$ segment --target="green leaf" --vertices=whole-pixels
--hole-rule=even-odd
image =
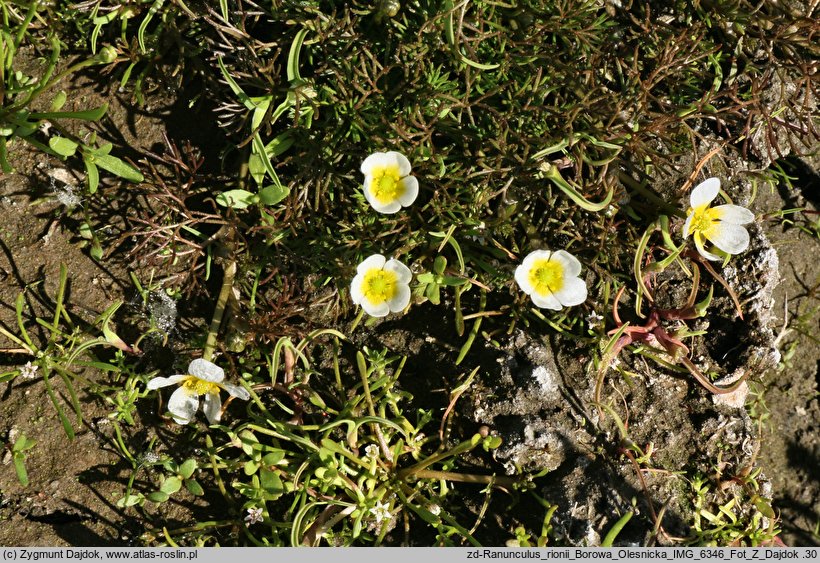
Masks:
[[[169,495],[175,493],[181,489],[182,483],[179,477],[175,476],[171,476],[164,480],[160,487],[160,491]]]
[[[236,209],[244,209],[251,205],[253,205],[259,201],[259,196],[245,190],[237,189],[224,192],[216,196],[216,201],[219,205]]]
[[[299,71],[299,61],[301,49],[306,35],[308,32],[308,28],[302,28],[297,33],[290,47],[287,64],[287,77],[289,81],[302,80]]]
[[[51,112],[34,112],[30,114],[30,117],[34,119],[76,119],[90,121],[96,121],[102,118],[108,110],[108,104],[106,103],[97,108],[88,110],[68,112],[53,111]]]
[[[251,127],[253,131],[257,130],[261,124],[264,117],[273,100],[272,95],[267,95],[269,96],[251,98],[251,102],[256,106],[252,114]]]
[[[601,202],[595,203],[588,200],[564,179],[556,166],[548,165],[545,176],[550,180],[569,197],[577,204],[584,209],[591,212],[598,212],[606,209],[609,205],[614,194],[614,188],[610,188],[605,197]]]
[[[17,126],[14,131],[13,134],[18,137],[22,138],[27,137],[31,135],[37,131],[38,127],[36,123],[25,121]]]
[[[93,259],[98,261],[102,259],[104,252],[99,240],[95,237],[92,241],[91,247],[89,251],[89,254]]]
[[[122,498],[117,501],[117,507],[124,508],[136,505],[142,502],[144,498],[141,494],[132,495],[134,494]]]
[[[633,516],[633,512],[629,511],[622,516],[613,526],[606,535],[600,546],[611,548],[617,536]]]
[[[254,474],[259,470],[260,465],[257,461],[250,460],[245,463],[243,467],[244,472],[248,477]]]
[[[188,459],[180,466],[178,471],[183,479],[189,479],[197,467],[197,463],[195,459]]]
[[[285,457],[285,452],[282,450],[276,450],[265,455],[262,459],[262,463],[267,466],[270,467],[274,466],[280,463]]]
[[[469,280],[453,276],[442,276],[440,283],[447,286],[460,286],[466,284]]]
[[[434,283],[428,285],[425,291],[425,295],[432,304],[436,305],[440,304],[440,288],[438,284]]]
[[[275,205],[285,199],[290,194],[290,189],[286,186],[282,186],[270,185],[260,190],[258,196],[259,199],[263,204],[268,206]]]
[[[140,171],[131,165],[116,157],[109,155],[96,155],[93,162],[98,166],[126,180],[134,182],[141,182],[145,179]]]
[[[251,431],[247,430],[243,430],[239,435],[241,443],[241,447],[245,454],[250,455],[254,452],[254,446],[260,442],[256,437]]]
[[[278,473],[267,469],[263,467],[260,470],[260,486],[269,494],[278,496],[284,493],[284,487]]]
[[[491,450],[496,449],[503,443],[503,439],[498,436],[489,436],[484,442],[485,450]]]
[[[61,405],[45,371],[44,370],[43,379],[46,386],[46,391],[54,406],[65,432],[71,442],[75,437],[75,433],[73,428]]]
[[[261,157],[257,153],[252,153],[249,158],[248,163],[248,170],[250,175],[257,185],[263,185],[266,169]]]
[[[472,60],[461,54],[461,60],[468,65],[480,70],[493,70],[499,67],[501,65],[494,63],[488,64],[484,63],[480,63]]]
[[[771,506],[765,499],[756,496],[754,503],[758,511],[764,516],[768,518],[775,518],[775,513]]]
[[[248,96],[237,83],[225,66],[220,55],[217,59],[218,65],[226,81],[231,89],[247,109],[254,110],[256,106],[255,105]]]
[[[425,272],[417,276],[417,281],[427,284],[432,283],[436,280],[436,276],[433,274],[428,272]]]
[[[24,457],[21,455],[13,455],[13,461],[18,480],[23,487],[27,487],[29,483],[28,475],[24,463]]]
[[[190,480],[185,480],[185,486],[188,491],[195,496],[204,496],[204,491],[200,484],[197,481],[188,479]]]
[[[253,137],[252,142],[252,153],[258,155],[263,165],[266,172],[271,178],[276,185],[282,185],[278,177],[268,156],[260,136],[258,132],[256,132]],[[276,116],[275,112],[272,117]]]
[[[294,140],[290,132],[286,132],[277,136],[273,139],[265,146],[265,150],[270,159],[280,155],[293,145]]]
[[[78,143],[63,137],[56,136],[50,138],[48,143],[50,148],[59,155],[66,158],[74,155],[78,147]]]
[[[12,447],[12,451],[16,453],[25,451],[32,448],[36,445],[36,441],[29,438],[22,434],[15,442],[14,446]]]
[[[154,15],[161,9],[165,1],[166,0],[155,0],[148,12],[141,22],[137,32],[138,43],[142,54],[148,54],[144,40],[145,31],[146,31],[149,24]]]
[[[99,172],[97,166],[92,162],[88,159],[84,159],[84,163],[86,168],[87,174],[87,181],[90,195],[96,193],[99,183]]]
[[[94,236],[92,228],[88,222],[84,222],[79,226],[78,232],[81,237],[86,240],[92,240]]]
[[[443,275],[445,269],[447,264],[447,259],[443,256],[437,256],[434,261],[433,270],[437,275]]]
[[[149,500],[156,503],[161,503],[166,501],[170,498],[168,494],[164,492],[160,491],[156,491],[148,494],[146,497]]]
[[[52,102],[50,110],[53,111],[58,111],[62,108],[65,103],[67,99],[67,95],[66,95],[65,91],[60,91],[55,97]]]

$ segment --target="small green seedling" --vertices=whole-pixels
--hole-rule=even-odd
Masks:
[[[27,487],[29,483],[28,473],[25,467],[26,451],[31,449],[36,445],[35,441],[29,438],[23,433],[17,439],[11,449],[13,462],[18,479],[20,483],[23,487]]]
[[[418,295],[422,295],[435,305],[441,304],[441,287],[458,287],[466,284],[470,281],[462,277],[454,276],[446,274],[447,261],[444,256],[438,255],[434,261],[432,272],[426,272],[416,276],[420,284],[416,290]]]

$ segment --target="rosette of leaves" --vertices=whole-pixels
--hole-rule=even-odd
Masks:
[[[249,483],[237,482],[233,484],[243,496],[255,501],[264,501],[275,500],[285,493],[285,487],[276,466],[288,464],[285,450],[261,443],[251,430],[243,430],[237,437],[247,458],[243,465],[244,474],[252,479]]]
[[[197,462],[193,459],[188,459],[181,464],[178,464],[171,460],[167,461],[163,465],[170,474],[164,478],[158,490],[146,495],[146,499],[159,503],[169,500],[170,496],[176,493],[184,486],[192,494],[196,496],[202,496],[204,493],[202,486],[192,477],[197,468]]]
[[[440,303],[442,287],[458,287],[466,284],[470,281],[464,278],[445,274],[448,260],[443,256],[437,256],[434,262],[432,272],[426,272],[417,276],[417,279],[420,284],[416,290],[418,295],[422,295],[427,298],[430,302],[436,305]]]

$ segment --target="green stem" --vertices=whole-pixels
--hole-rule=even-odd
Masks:
[[[471,441],[465,441],[446,451],[434,454],[429,457],[410,467],[404,469],[398,472],[399,479],[404,479],[412,475],[416,475],[421,471],[433,464],[444,459],[457,456],[474,448],[476,444]]]
[[[210,324],[209,331],[203,351],[203,358],[208,361],[212,360],[218,333],[225,312],[237,269],[237,265],[235,260],[231,260],[224,270],[223,282],[214,311],[214,315]]]
[[[418,479],[432,479],[485,485],[490,484],[504,488],[512,488],[520,481],[511,477],[490,475],[464,474],[456,472],[432,470],[425,469],[419,471],[414,474]]]

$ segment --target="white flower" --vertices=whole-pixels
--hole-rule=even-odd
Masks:
[[[410,175],[411,165],[406,157],[395,151],[375,153],[366,158],[361,165],[361,172],[365,175],[364,186],[364,194],[367,200],[378,213],[392,214],[412,204],[418,195],[418,182],[416,178]]]
[[[247,509],[247,514],[244,519],[244,520],[248,525],[252,525],[256,523],[260,523],[263,522],[263,509],[258,507],[252,507]]]
[[[588,327],[591,331],[595,329],[600,325],[600,321],[601,321],[605,318],[596,312],[597,311],[592,311],[586,318]]]
[[[379,447],[374,444],[370,444],[365,447],[365,456],[368,458],[372,458],[374,459],[379,457]]]
[[[742,225],[752,222],[754,218],[754,214],[746,208],[735,205],[720,205],[709,209],[709,204],[715,199],[720,189],[720,180],[716,178],[709,178],[694,188],[690,196],[690,207],[687,212],[687,217],[683,227],[683,237],[687,238],[692,233],[698,252],[706,259],[719,261],[721,257],[707,251],[704,247],[704,237],[720,250],[728,254],[738,254],[746,250],[749,244],[749,235],[747,231]]]
[[[377,501],[374,507],[372,507],[369,509],[371,513],[374,517],[377,524],[383,521],[391,518],[391,514],[389,510],[389,504]]]
[[[389,313],[402,311],[409,303],[411,294],[409,286],[412,276],[410,269],[396,259],[386,260],[384,256],[377,254],[366,258],[357,268],[357,273],[351,284],[351,297],[354,304],[361,305],[370,316],[377,317],[384,317]]]
[[[563,307],[577,305],[584,302],[587,297],[587,290],[586,283],[577,276],[581,270],[581,264],[574,256],[563,250],[555,251],[536,250],[526,256],[522,264],[515,270],[515,279],[522,291],[531,296],[533,302],[537,307],[559,310]]]
[[[36,377],[39,366],[35,365],[30,361],[29,361],[19,369],[20,371],[20,376],[24,379],[33,379]]]
[[[199,395],[205,395],[203,410],[208,420],[212,424],[219,422],[221,415],[222,402],[219,393],[221,388],[226,391],[232,396],[247,401],[250,397],[249,392],[242,387],[224,382],[224,371],[213,363],[203,359],[195,359],[188,365],[188,374],[154,378],[148,382],[147,388],[152,390],[176,384],[181,385],[171,396],[168,403],[168,409],[176,422],[180,424],[188,424],[191,420],[199,407]]]

